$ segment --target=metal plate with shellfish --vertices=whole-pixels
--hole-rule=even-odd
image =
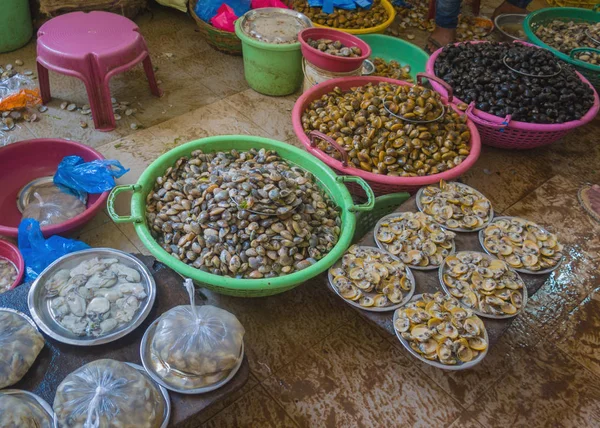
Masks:
[[[238,363],[232,368],[226,377],[211,385],[195,388],[183,388],[178,385],[174,385],[162,377],[160,372],[168,372],[171,374],[176,374],[177,370],[172,369],[152,352],[152,345],[157,326],[160,320],[160,317],[150,324],[142,339],[140,347],[140,357],[147,374],[155,381],[169,390],[183,394],[189,395],[206,393],[220,388],[229,382],[238,372],[242,364],[244,357],[244,342],[242,342]],[[191,374],[181,373],[181,379],[190,378]]]
[[[497,319],[505,319],[517,316],[523,311],[527,303],[528,292],[525,284],[518,274],[507,263],[487,254],[473,251],[461,251],[445,259],[438,272],[439,281],[445,293],[457,299],[463,307],[471,310],[476,314],[483,317]]]
[[[171,405],[169,393],[167,389],[163,386],[154,380],[145,369],[144,367],[134,363],[126,362],[124,363],[128,365],[133,368],[134,368],[147,377],[150,382],[158,389],[164,401],[163,421],[160,428],[166,428],[168,427],[171,414]]]
[[[44,270],[33,283],[28,295],[28,306],[33,318],[40,329],[54,339],[64,343],[81,346],[90,346],[108,343],[123,337],[139,326],[150,312],[156,296],[156,286],[152,275],[143,263],[128,253],[108,248],[94,248],[68,254],[58,259]]]
[[[328,270],[329,285],[334,292],[351,305],[364,310],[376,312],[385,312],[394,310],[403,305],[410,299],[414,292],[416,283],[413,274],[407,266],[396,257],[377,247],[352,245],[341,259]]]
[[[491,224],[479,231],[479,241],[486,253],[505,261],[517,272],[531,274],[546,274],[552,272],[560,266],[564,258],[562,245],[558,241],[556,235],[551,233],[544,228],[528,220],[517,217],[502,216],[495,218]]]
[[[470,310],[461,307],[456,299],[441,292],[433,294],[424,294],[414,295],[408,304],[394,312],[393,324],[396,335],[401,344],[416,358],[425,363],[440,369],[456,371],[469,369],[478,364],[484,359],[488,352],[489,340],[483,321]],[[452,321],[443,321],[447,319]]]
[[[41,428],[49,428],[54,426],[54,421],[55,415],[52,407],[44,399],[37,395],[28,391],[17,389],[4,389],[0,391],[0,396],[3,395],[11,396],[18,400],[30,408],[32,415],[38,416],[38,420],[34,421],[37,424],[34,426]],[[0,405],[0,424],[2,420],[2,410]]]
[[[489,225],[494,216],[492,204],[482,193],[470,186],[457,182],[446,182],[441,180],[439,184],[420,188],[416,195],[416,202],[418,209],[426,214],[431,215],[436,222],[446,229],[456,232],[474,232],[482,229]]]
[[[378,247],[397,257],[411,269],[422,270],[436,270],[443,262],[444,258],[455,253],[454,232],[446,230],[434,221],[432,217],[421,212],[397,212],[386,216],[379,220],[374,229],[374,239]]]

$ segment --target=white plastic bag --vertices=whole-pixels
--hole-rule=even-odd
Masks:
[[[240,362],[243,337],[245,332],[244,328],[234,315],[222,309],[208,305],[196,307],[193,301],[193,286],[190,280],[186,280],[186,286],[191,287],[191,305],[175,307],[162,315],[156,329],[152,344],[152,354],[173,371],[177,371],[180,378],[186,376],[192,380],[187,386],[191,383],[195,387],[200,387],[212,384],[226,377],[233,368]]]
[[[122,362],[108,359],[101,359],[87,364],[68,375],[58,387],[53,407],[60,428],[106,428],[110,427],[131,428],[159,428],[163,421],[165,403],[160,391],[146,376],[136,369]]]
[[[44,345],[44,340],[42,336],[25,318],[11,311],[2,310],[0,313],[0,389],[14,384],[20,380],[27,372],[34,362]]]

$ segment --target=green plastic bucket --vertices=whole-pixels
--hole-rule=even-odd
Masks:
[[[411,43],[395,37],[377,34],[357,36],[371,46],[372,53],[370,59],[378,57],[383,59],[388,62],[394,60],[404,66],[409,65],[411,68],[410,74],[416,82],[416,74],[426,72],[426,66],[429,56],[424,50]]]
[[[25,45],[31,38],[33,33],[33,29],[28,0],[0,0],[0,52],[7,52],[15,50]]]
[[[212,137],[196,140],[177,147],[160,156],[143,172],[136,184],[116,186],[108,196],[107,207],[110,216],[115,223],[133,223],[136,232],[144,246],[160,261],[183,276],[193,279],[197,284],[222,294],[246,297],[257,297],[277,294],[289,290],[326,270],[340,258],[351,243],[356,229],[356,212],[373,210],[375,196],[366,182],[359,177],[347,176],[337,176],[335,172],[322,162],[306,152],[288,144],[273,140],[255,136],[229,135]],[[156,178],[160,176],[181,157],[187,157],[194,151],[199,149],[207,153],[218,151],[238,150],[243,151],[253,148],[263,148],[276,151],[282,158],[312,173],[321,187],[332,199],[340,209],[341,221],[341,231],[337,244],[325,257],[306,269],[283,276],[265,279],[246,279],[230,278],[204,272],[188,265],[169,254],[154,240],[146,222],[146,198],[149,192],[153,190]],[[131,205],[131,214],[127,216],[118,215],[114,208],[117,195],[124,192],[132,192]],[[345,186],[345,182],[359,183],[368,196],[367,204],[355,205],[349,192]]]
[[[303,82],[302,61],[302,56],[299,42],[288,44],[274,44],[261,42],[246,35],[241,29],[241,19],[238,19],[235,24],[236,35],[241,38],[245,78],[250,87],[261,94],[273,96],[283,96],[291,94],[297,91]]]

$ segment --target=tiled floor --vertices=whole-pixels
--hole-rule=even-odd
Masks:
[[[247,330],[246,341],[252,374],[248,384],[234,396],[204,414],[204,425],[212,427],[363,426],[532,427],[600,426],[600,227],[578,206],[577,190],[584,181],[600,182],[600,118],[590,124],[551,146],[524,152],[506,151],[485,147],[476,165],[462,178],[488,195],[499,213],[524,216],[549,227],[566,244],[569,257],[530,301],[526,313],[518,318],[481,365],[465,373],[445,373],[415,361],[394,338],[378,332],[327,290],[322,277],[277,297],[248,300],[213,295],[216,304],[237,314]],[[130,102],[139,112],[120,121],[117,130],[106,134],[94,131],[89,117],[59,109],[63,99],[82,105],[87,102],[83,86],[76,80],[52,74],[53,100],[39,122],[28,124],[9,134],[16,140],[43,137],[71,138],[85,143],[132,169],[119,182],[132,184],[156,157],[186,141],[218,134],[260,135],[298,145],[289,118],[296,96],[269,99],[249,89],[243,77],[242,59],[217,53],[202,41],[191,18],[178,12],[156,6],[136,19],[149,45],[165,97],[157,99],[150,94],[141,67],[112,79],[113,97]],[[133,252],[147,253],[131,225],[115,225],[103,211],[77,237],[93,246],[110,246]],[[33,42],[18,51],[0,55],[0,64],[24,60],[23,69],[35,69],[35,46]],[[120,197],[116,210],[127,214],[129,201]],[[490,13],[494,2],[485,2],[481,11]],[[82,128],[79,121],[88,120],[90,127]],[[133,132],[129,124],[136,123],[141,129]],[[421,41],[425,34],[413,31]]]

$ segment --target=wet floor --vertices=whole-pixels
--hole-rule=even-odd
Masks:
[[[564,242],[568,257],[558,270],[553,273],[481,365],[465,373],[444,373],[414,360],[394,338],[374,328],[328,291],[322,276],[280,296],[252,300],[218,297],[219,304],[237,315],[246,328],[247,351],[252,370],[251,379],[242,390],[203,415],[208,427],[237,426],[449,426],[456,427],[553,426],[600,426],[600,226],[580,206],[576,195],[583,182],[600,182],[600,118],[549,146],[524,152],[506,151],[484,146],[480,159],[463,178],[490,198],[497,213],[522,216],[546,226]],[[18,126],[11,134],[14,140],[49,137],[69,138],[93,146],[109,158],[117,158],[132,171],[118,181],[132,184],[154,158],[184,142],[217,134],[245,134],[265,136],[299,146],[289,119],[296,96],[269,99],[249,89],[243,77],[242,58],[219,54],[203,42],[191,17],[156,5],[136,19],[149,46],[165,96],[157,100],[150,93],[141,68],[115,77],[111,82],[112,96],[137,108],[135,114],[121,118],[115,131],[103,134],[94,130],[89,116],[59,107],[65,101],[82,106],[87,103],[84,87],[78,80],[51,74],[53,100],[38,122]],[[93,246],[112,246],[126,251],[148,253],[130,225],[115,225],[103,211],[77,236]],[[0,65],[23,60],[22,70],[35,70],[35,42],[18,51],[0,55]],[[427,33],[412,29],[403,36],[416,35],[412,41],[423,46]],[[128,213],[128,200],[118,199],[117,209]],[[493,12],[493,2],[482,2],[482,13]]]

